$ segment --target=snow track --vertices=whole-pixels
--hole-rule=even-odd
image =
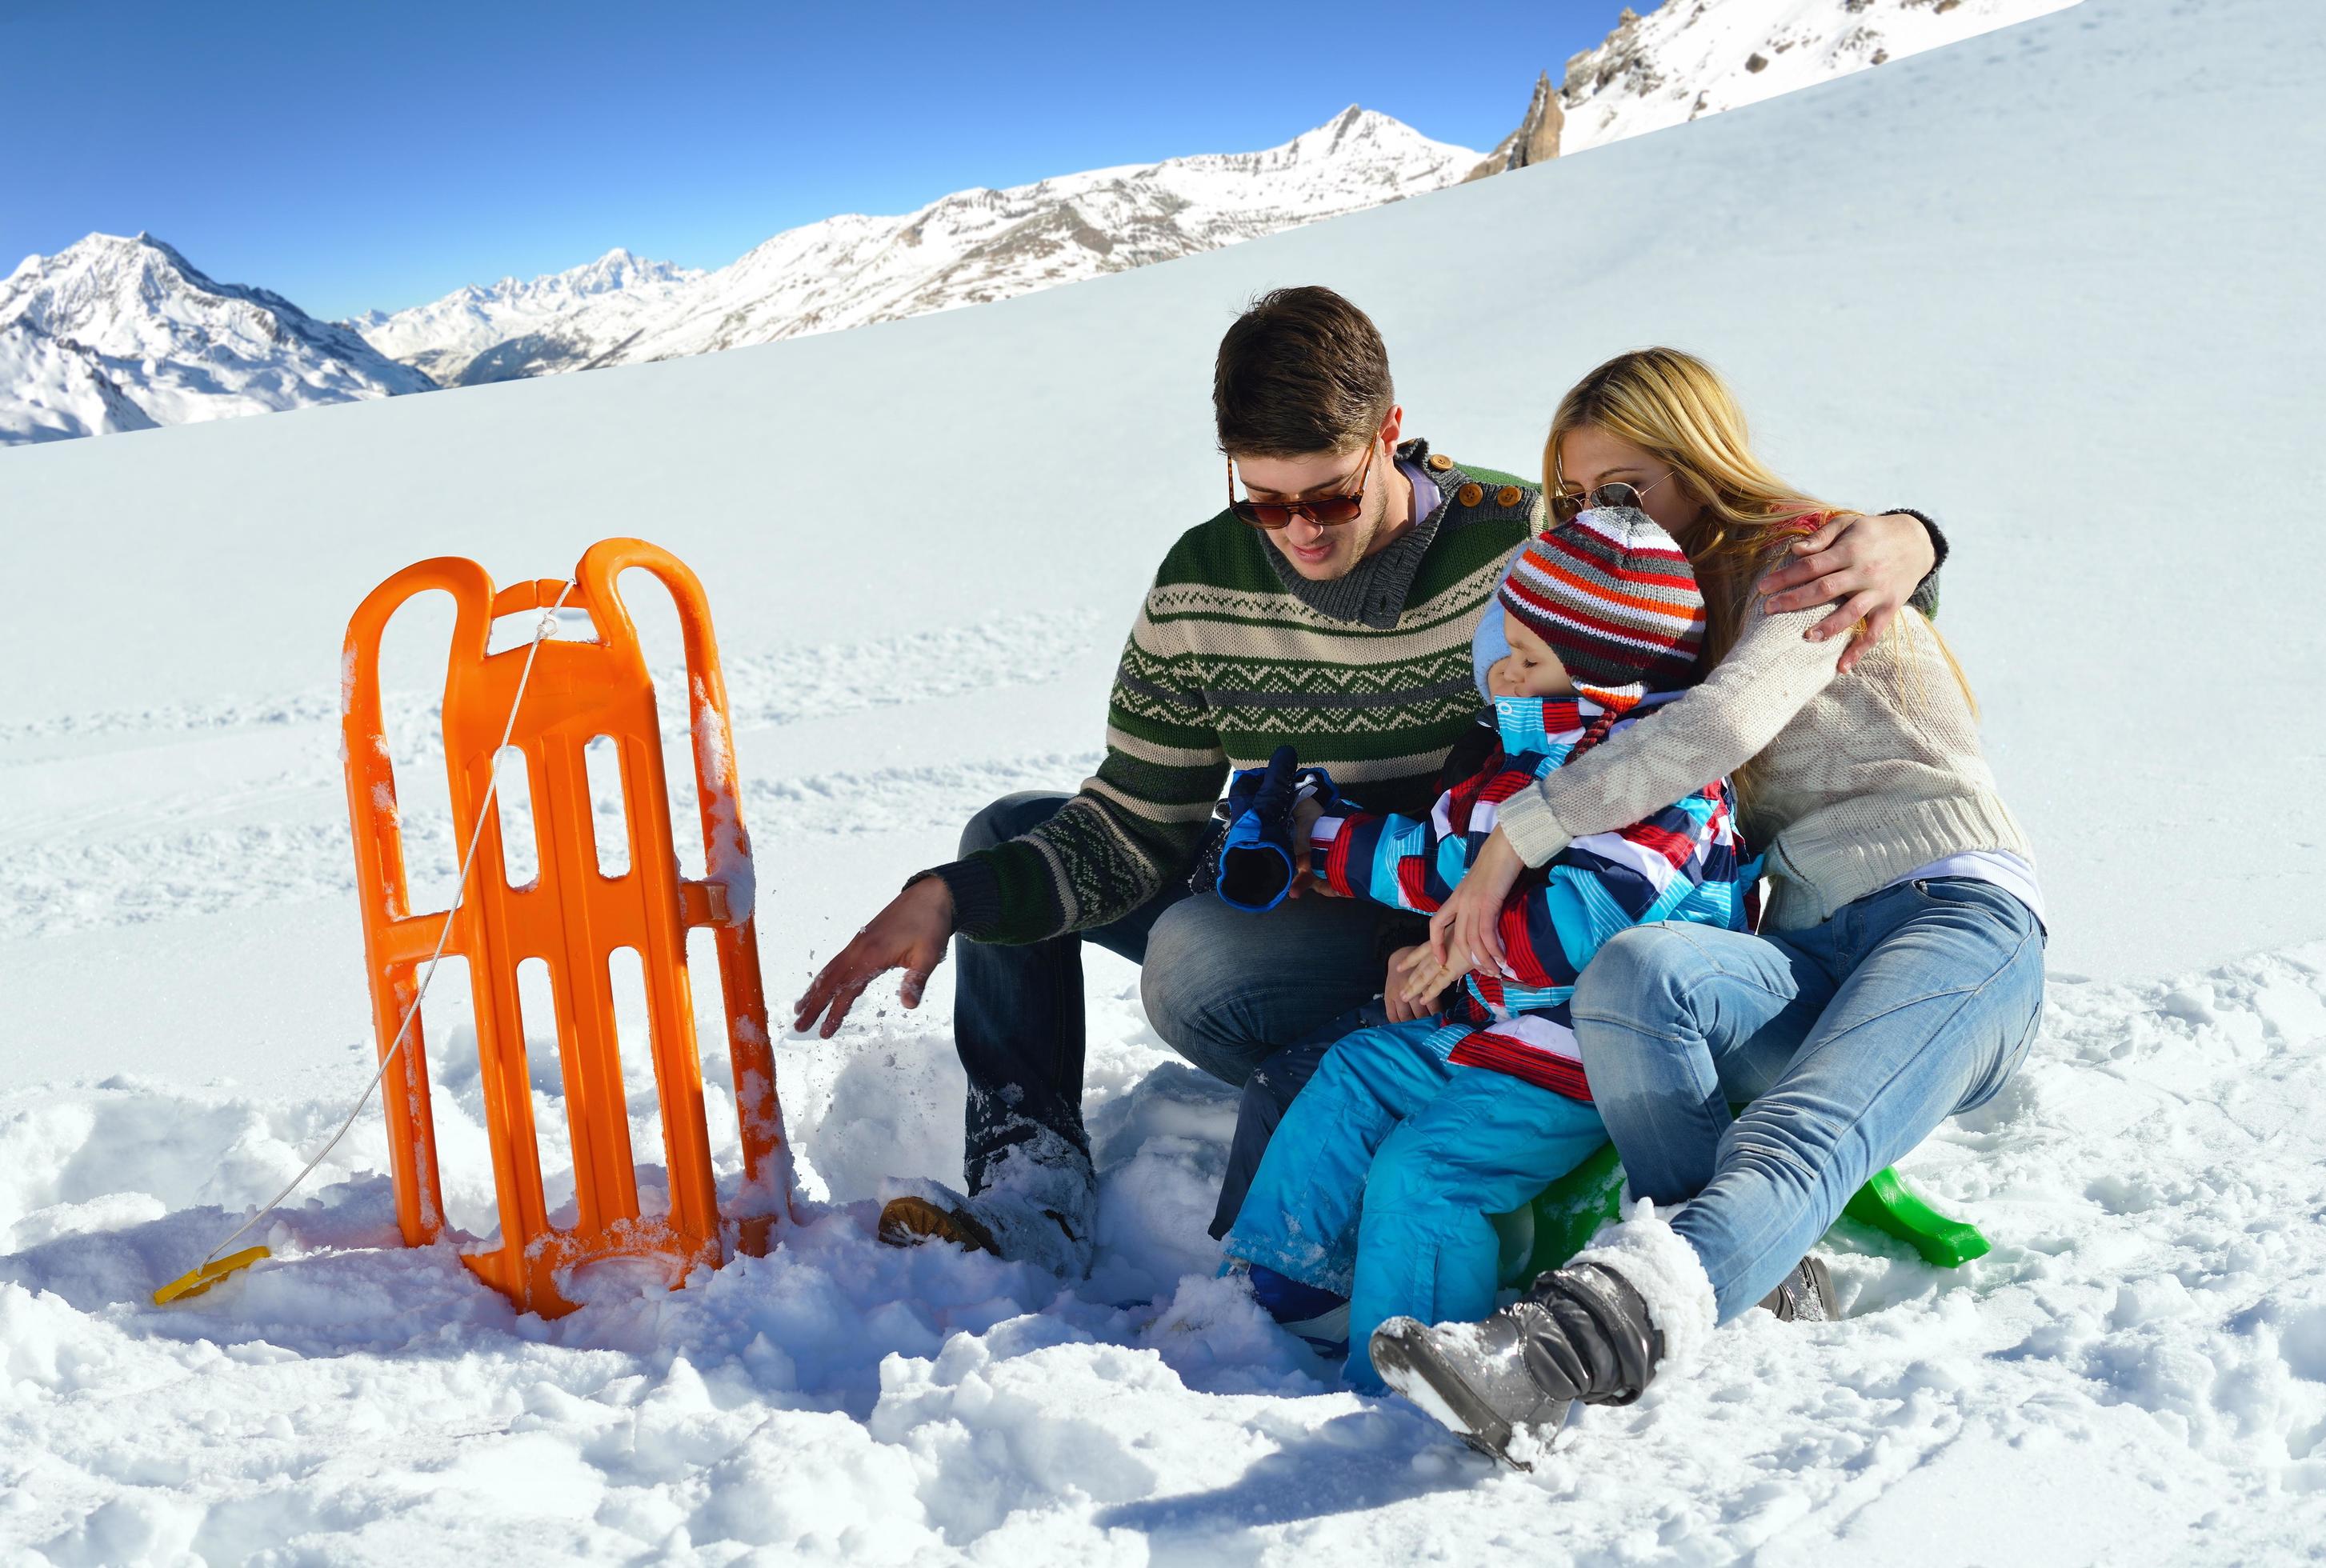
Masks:
[[[1093,652],[1103,621],[1089,610],[1069,609],[1046,616],[1018,615],[885,638],[721,656],[736,728],[771,726],[1050,680]],[[0,722],[0,747],[75,738],[126,738],[134,743],[159,743],[182,733],[336,722],[340,711],[337,688],[320,686],[274,696],[53,714]],[[433,733],[442,704],[431,694],[384,692],[383,706],[394,740],[415,743]],[[684,733],[683,663],[657,664],[653,673],[669,733]]]
[[[353,864],[336,752],[338,695],[319,691],[257,700],[59,716],[0,728],[0,766],[21,806],[0,821],[0,941],[215,914],[229,910],[346,897],[353,890]],[[739,654],[724,660],[731,710],[749,763],[755,747],[778,757],[795,755],[786,728],[887,709],[928,707],[1055,682],[1071,670],[1110,665],[1094,614],[1073,612],[1044,617],[1020,616],[870,641]],[[765,854],[794,837],[872,832],[921,821],[955,826],[997,795],[1030,788],[1072,789],[1097,765],[1096,753],[1075,752],[765,777],[746,771],[746,813]],[[459,857],[445,802],[437,700],[405,691],[383,697],[391,745],[399,759],[406,847],[416,898],[449,899]],[[656,669],[683,865],[700,876],[682,665]],[[200,772],[235,775],[230,786],[155,792],[152,781],[186,774],[184,747],[202,746]],[[606,831],[619,832],[622,806],[618,793],[594,802]],[[529,809],[513,799],[509,820],[528,823]],[[926,716],[898,722],[914,732],[933,721]],[[276,757],[296,757],[293,767],[269,772]]]
[[[352,854],[345,821],[336,820],[180,826],[161,833],[134,831],[108,837],[57,833],[0,848],[0,939],[51,936],[97,927],[200,917],[233,909],[347,897],[354,889]],[[781,854],[787,838],[876,833],[925,821],[955,825],[1000,795],[1029,789],[1072,790],[1098,765],[1095,752],[746,781],[746,812],[761,854]],[[405,818],[405,844],[416,902],[449,899],[461,849],[444,812],[413,812]],[[681,756],[673,765],[675,822],[691,830],[692,778]],[[319,786],[298,802],[302,818],[342,809],[341,798]],[[620,831],[620,802],[597,802],[603,833]],[[682,866],[699,877],[702,851],[698,841],[681,845]],[[529,810],[511,807],[510,821],[529,823]]]

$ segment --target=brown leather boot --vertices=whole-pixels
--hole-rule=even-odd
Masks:
[[[882,1208],[878,1225],[879,1240],[893,1247],[918,1246],[932,1241],[947,1242],[963,1248],[1000,1256],[1000,1250],[991,1230],[967,1211],[948,1208],[923,1196],[903,1196],[891,1200]]]

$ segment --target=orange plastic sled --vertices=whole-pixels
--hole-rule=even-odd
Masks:
[[[421,561],[392,576],[364,600],[349,625],[342,673],[345,765],[377,1050],[389,1051],[449,918],[447,951],[467,960],[501,1231],[498,1247],[466,1252],[465,1262],[521,1309],[553,1317],[573,1309],[557,1283],[573,1266],[614,1257],[660,1260],[675,1285],[697,1265],[718,1266],[735,1252],[764,1254],[774,1223],[789,1215],[791,1183],[752,921],[753,866],[740,805],[727,703],[705,598],[695,574],[668,552],[637,539],[606,539],[582,555],[564,605],[588,613],[596,641],[542,641],[509,743],[525,756],[524,786],[504,767],[501,792],[529,786],[540,872],[529,886],[510,887],[498,807],[487,812],[472,868],[451,912],[411,914],[393,770],[381,721],[377,659],[385,624],[414,594],[442,589],[458,607],[442,712],[456,844],[465,848],[477,826],[528,646],[487,654],[495,617],[547,609],[568,585],[552,579],[498,590],[479,563],[452,556]],[[652,573],[674,597],[684,632],[692,740],[708,877],[683,879],[677,865],[653,685],[616,577],[634,566]],[[689,927],[714,929],[745,1166],[740,1195],[723,1222],[717,1207],[685,949]],[[406,1245],[433,1244],[444,1228],[423,1038],[415,1017],[383,1086],[398,1220]],[[546,1213],[519,996],[518,964],[545,960],[554,987],[556,1031],[579,1215],[571,1228],[552,1228]],[[645,979],[669,1192],[666,1214],[642,1216],[610,992],[609,953],[634,949]],[[628,871],[602,876],[583,748],[600,736],[618,747],[628,842]]]

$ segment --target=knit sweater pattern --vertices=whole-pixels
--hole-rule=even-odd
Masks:
[[[1437,793],[1439,766],[1476,714],[1469,642],[1512,551],[1545,524],[1540,487],[1509,474],[1449,464],[1418,440],[1400,445],[1399,459],[1422,465],[1437,487],[1437,502],[1407,535],[1335,584],[1309,585],[1291,573],[1274,546],[1226,510],[1186,533],[1165,557],[1124,646],[1110,696],[1106,753],[1097,774],[1051,819],[1027,835],[934,870],[953,892],[955,931],[973,940],[1021,944],[1104,924],[1132,912],[1193,868],[1229,770],[1261,766],[1281,744],[1388,811],[1425,812]]]
[[[1764,922],[1769,930],[1801,930],[1917,868],[1956,853],[1995,849],[2034,859],[2026,837],[2000,794],[1980,747],[1975,714],[1933,627],[1921,613],[1902,613],[1848,675],[1836,674],[1846,638],[1810,642],[1802,636],[1828,608],[1766,615],[1758,598],[1745,610],[1746,631],[1714,671],[1645,727],[1610,740],[1503,807],[1499,821],[1512,847],[1529,865],[1547,862],[1577,836],[1610,830],[1708,781],[1742,770],[1740,821],[1749,844],[1765,852],[1772,895]]]

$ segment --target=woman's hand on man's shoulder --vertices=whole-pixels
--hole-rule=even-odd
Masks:
[[[1857,630],[1838,664],[1846,673],[1888,626],[1936,563],[1935,548],[1922,522],[1910,514],[1865,515],[1841,512],[1787,548],[1791,560],[1758,582],[1765,614],[1782,614],[1829,605],[1832,611],[1805,633],[1809,640],[1819,641]]]

